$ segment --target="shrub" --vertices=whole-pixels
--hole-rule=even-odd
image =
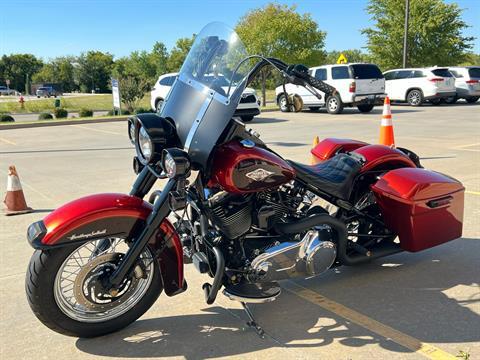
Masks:
[[[151,113],[155,112],[155,111],[149,108],[146,108],[140,107],[135,109],[135,114],[147,113]]]
[[[79,112],[79,116],[82,117],[92,117],[93,115],[93,111],[89,109],[81,109]]]
[[[53,116],[49,113],[40,113],[38,117],[38,120],[46,120],[53,119]]]
[[[66,109],[62,108],[55,108],[54,110],[54,114],[57,119],[62,118],[67,118],[68,114],[68,111]]]
[[[109,110],[106,115],[109,116],[114,116],[118,115],[118,111],[116,114],[113,110]],[[121,111],[122,115],[130,115],[131,113],[127,110],[123,110]]]
[[[15,121],[13,117],[11,115],[5,114],[0,114],[0,122],[13,122]]]

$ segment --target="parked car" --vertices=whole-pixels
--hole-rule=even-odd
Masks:
[[[260,114],[260,102],[254,89],[250,88],[246,88],[243,93],[240,103],[237,108],[235,115],[241,118],[244,122],[252,121],[255,116]],[[168,73],[160,76],[151,92],[151,107],[158,112],[160,111],[164,101],[178,74],[179,73]],[[224,91],[228,91],[229,83],[223,76],[214,76],[212,73],[211,78],[212,81],[216,81],[217,85],[221,86]]]
[[[0,96],[4,96],[15,95],[17,94],[17,91],[13,89],[9,89],[8,87],[4,86],[0,86]]]
[[[61,92],[53,87],[41,87],[36,90],[36,94],[37,98],[44,97],[49,97],[53,96],[56,97],[63,94]]]
[[[302,86],[291,84],[285,84],[285,90],[290,95],[295,94],[300,96],[303,101],[304,107],[316,110],[322,107],[326,107],[327,111],[332,114],[336,114],[341,113],[346,106],[352,107],[356,106],[361,112],[370,112],[375,105],[382,104],[385,97],[385,83],[383,75],[376,64],[356,63],[346,64],[326,65],[309,68],[310,75],[335,87],[338,91],[337,95],[329,96],[326,100],[324,96],[319,99]],[[282,111],[288,111],[283,85],[276,87],[276,95],[277,103]]]
[[[449,72],[448,68],[440,67],[430,67],[428,68],[419,68],[395,69],[384,72],[386,87],[386,92],[391,100],[405,102],[412,106],[419,106],[428,101],[436,106],[449,97],[456,96],[455,81],[453,75]]]
[[[468,66],[466,67],[449,67],[448,69],[453,75],[455,79],[456,94],[457,95],[446,99],[446,103],[455,103],[459,99],[463,98],[469,103],[475,103],[480,97],[480,66]]]

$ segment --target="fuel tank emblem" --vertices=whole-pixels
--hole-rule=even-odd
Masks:
[[[245,176],[255,181],[262,181],[274,173],[261,168],[255,170],[245,174]]]

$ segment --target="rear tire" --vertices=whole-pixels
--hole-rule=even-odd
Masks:
[[[469,104],[477,102],[480,97],[468,97],[470,98],[466,98],[467,103],[471,103]]]
[[[362,105],[357,105],[358,110],[363,113],[369,113],[374,107],[374,105],[372,104],[360,104]]]
[[[243,122],[251,122],[254,118],[254,116],[242,116],[241,118]]]
[[[448,97],[444,99],[445,103],[448,104],[454,104],[456,103],[458,99],[457,96],[451,96],[453,97]]]
[[[424,100],[423,93],[421,90],[417,89],[412,89],[414,90],[410,90],[407,94],[407,101],[410,106],[421,106]]]
[[[327,112],[330,114],[340,114],[343,110],[344,105],[339,95],[335,94],[337,95],[332,95],[327,98],[326,100],[326,104]]]
[[[38,319],[46,326],[60,334],[77,337],[95,337],[114,332],[125,327],[140,317],[151,307],[163,290],[159,267],[157,261],[153,260],[153,275],[146,291],[140,299],[125,312],[114,318],[104,321],[89,322],[76,320],[66,314],[59,306],[55,292],[57,274],[66,260],[79,248],[84,245],[83,243],[47,251],[36,250],[31,258],[26,277],[26,290],[27,298],[31,308]]]

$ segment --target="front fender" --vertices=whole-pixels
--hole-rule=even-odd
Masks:
[[[152,210],[152,205],[139,198],[123,194],[105,193],[84,197],[65,204],[48,215],[41,221],[30,225],[28,232],[28,239],[33,248],[44,250],[64,246],[74,243],[91,241],[97,239],[112,237],[120,237],[128,239],[135,238],[145,226],[145,222]],[[183,249],[178,235],[171,223],[166,218],[148,242],[150,247],[160,265],[165,293],[170,296],[183,291],[184,287],[183,258]]]

